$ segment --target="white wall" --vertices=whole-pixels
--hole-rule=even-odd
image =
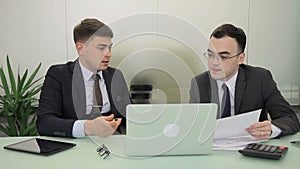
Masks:
[[[274,78],[276,81],[283,94],[291,104],[300,104],[299,95],[300,75],[299,77],[300,69],[299,65],[300,61],[299,55],[300,51],[299,47],[300,43],[299,33],[300,27],[300,0],[250,0],[250,6],[249,19],[248,60],[249,64],[265,67],[271,70]]]
[[[111,65],[122,69],[127,81],[128,85],[143,82],[153,84],[155,89],[152,102],[188,102],[188,90],[191,77],[205,70],[206,65],[202,55],[207,46],[208,38],[212,30],[221,24],[227,22],[233,23],[243,28],[248,35],[248,60],[250,64],[262,66],[270,69],[279,85],[287,86],[300,83],[300,77],[296,75],[300,70],[297,59],[299,39],[296,32],[300,27],[299,18],[300,1],[294,0],[266,0],[262,1],[258,0],[190,0],[186,1],[178,0],[84,0],[25,0],[0,0],[0,18],[1,22],[0,41],[0,64],[3,66],[5,57],[8,53],[16,69],[17,64],[21,64],[21,71],[28,67],[31,71],[39,62],[43,63],[41,74],[43,76],[51,64],[64,63],[77,57],[73,42],[72,29],[82,19],[88,17],[94,17],[98,18],[111,26],[115,34],[114,40],[113,56]],[[282,68],[283,63],[289,65]]]
[[[7,54],[17,69],[19,63],[21,72],[26,68],[32,69],[38,65],[39,62],[42,62],[42,67],[43,71],[46,71],[49,65],[56,63],[65,62],[67,53],[66,46],[65,2],[60,0],[43,1],[37,0],[28,0],[24,1],[20,0],[1,0],[0,11],[0,24],[1,28],[0,37],[0,64],[3,65]]]

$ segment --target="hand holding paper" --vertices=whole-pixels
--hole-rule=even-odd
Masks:
[[[272,125],[270,121],[266,120],[266,121],[255,123],[250,126],[250,127],[246,129],[247,132],[254,137],[259,139],[263,139],[265,140],[269,139],[272,132],[272,128],[271,125]]]
[[[253,124],[258,122],[261,109],[258,110],[238,115],[220,119],[217,120],[217,127],[215,133],[215,139],[232,137],[243,136],[247,136],[250,134],[246,131],[246,127],[247,128]]]
[[[250,126],[258,122],[261,109],[255,111],[249,112],[234,116],[217,120],[217,126],[214,137],[215,140],[213,145],[214,149],[237,149],[242,148],[239,146],[243,146],[251,142],[258,142],[262,141],[251,136],[246,130]]]

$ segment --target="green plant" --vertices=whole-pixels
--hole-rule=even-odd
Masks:
[[[12,69],[8,55],[6,59],[7,67],[8,78],[7,78],[1,65],[0,70],[0,76],[2,84],[0,84],[0,89],[4,90],[0,93],[0,112],[0,116],[6,120],[6,123],[0,124],[0,130],[9,136],[23,136],[38,135],[37,130],[35,125],[36,119],[36,115],[38,104],[36,94],[41,90],[42,84],[37,83],[43,78],[41,77],[36,80],[35,81],[35,77],[40,69],[41,63],[35,68],[34,72],[30,75],[28,74],[28,70],[27,68],[22,76],[21,76],[18,69],[17,80],[16,82],[15,77]],[[7,83],[9,78],[10,83],[11,84]],[[2,96],[1,93],[5,93]]]

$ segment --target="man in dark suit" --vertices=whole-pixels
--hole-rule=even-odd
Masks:
[[[259,139],[268,139],[296,133],[299,129],[299,123],[296,115],[289,104],[283,97],[277,87],[275,82],[272,77],[271,72],[263,68],[255,67],[243,64],[245,57],[244,51],[246,43],[246,35],[242,29],[230,24],[224,24],[215,29],[210,37],[210,41],[208,49],[205,55],[208,61],[208,67],[209,71],[203,73],[193,78],[191,83],[190,94],[190,103],[217,103],[219,106],[219,112],[216,118],[221,118],[235,115],[259,109],[262,109],[259,122],[252,125],[247,128],[246,131],[253,136]],[[272,119],[268,121],[268,115]]]
[[[102,137],[106,137],[114,133],[116,130],[125,134],[125,128],[126,106],[131,103],[130,98],[125,80],[120,70],[108,66],[111,56],[112,39],[113,35],[112,31],[107,25],[96,19],[88,19],[84,20],[74,28],[73,32],[74,40],[79,57],[75,62],[69,62],[65,64],[51,66],[47,72],[40,97],[37,119],[37,128],[40,135],[71,137],[83,137],[87,135],[96,135]]]

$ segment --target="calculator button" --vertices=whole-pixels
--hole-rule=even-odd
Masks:
[[[278,148],[283,150],[287,147],[284,146],[278,146]]]
[[[255,144],[253,148],[255,150],[259,148],[260,146],[260,144]]]
[[[274,153],[276,151],[277,147],[278,146],[272,146],[269,151],[269,152]]]
[[[284,151],[285,147],[283,146],[278,146],[277,152],[280,153],[282,153]]]
[[[263,151],[268,152],[271,148],[273,146],[270,145],[266,145]]]
[[[249,149],[252,149],[255,145],[256,144],[247,144],[249,145],[245,148]]]
[[[267,145],[261,145],[258,149],[258,151],[263,151],[266,146]]]

